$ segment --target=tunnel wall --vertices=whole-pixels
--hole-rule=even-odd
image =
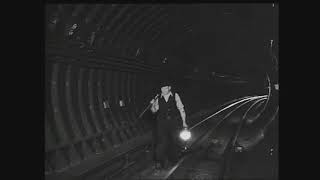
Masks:
[[[45,73],[45,88],[46,92],[45,113],[45,170],[47,174],[53,171],[62,171],[89,158],[95,154],[99,154],[111,149],[115,149],[135,139],[139,139],[151,130],[145,119],[136,119],[149,101],[153,85],[152,77],[156,73],[151,68],[147,68],[133,63],[125,63],[124,58],[117,61],[111,58],[102,60],[97,58],[66,54],[72,51],[63,51],[59,52],[48,49],[46,54]]]
[[[142,118],[136,119],[147,105],[155,93],[155,82],[153,77],[160,71],[150,57],[150,51],[155,43],[152,38],[162,22],[158,20],[167,11],[163,8],[151,5],[99,4],[95,5],[83,4],[74,5],[70,4],[51,4],[46,7],[45,56],[45,97],[45,173],[50,175],[54,172],[69,172],[71,167],[81,167],[77,171],[87,170],[98,165],[98,160],[91,163],[87,160],[94,159],[97,154],[108,154],[112,157],[117,155],[108,152],[114,151],[124,152],[139,144],[143,144],[150,129],[150,113],[146,113]]]

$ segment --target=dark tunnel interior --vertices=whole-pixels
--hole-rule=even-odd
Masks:
[[[241,178],[278,179],[278,95],[279,87],[278,76],[279,42],[279,5],[275,3],[222,3],[166,4],[107,4],[45,4],[45,95],[45,179],[50,180],[78,179],[89,180],[126,179],[152,179],[147,172],[153,161],[153,138],[156,115],[146,108],[151,100],[160,92],[159,81],[170,78],[173,91],[178,93],[184,105],[188,127],[192,134],[191,142],[181,143],[181,163],[159,179],[216,179]],[[202,173],[196,169],[209,169],[208,173]]]

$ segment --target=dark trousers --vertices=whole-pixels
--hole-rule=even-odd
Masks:
[[[157,136],[156,141],[157,139],[156,150],[156,160],[162,164],[163,167],[164,165],[166,160],[173,163],[177,161],[178,159],[179,147],[177,143],[178,133],[178,124],[177,119],[174,119],[166,117],[164,118],[157,118],[156,130]]]

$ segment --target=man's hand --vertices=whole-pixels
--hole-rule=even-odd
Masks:
[[[150,102],[150,104],[154,104],[155,100],[153,98]]]
[[[151,111],[154,113],[158,111],[159,107],[156,100],[154,99],[153,98],[150,102],[151,107]]]
[[[158,93],[150,102],[150,104],[154,104],[156,100],[159,95]]]
[[[184,128],[188,128],[187,124],[184,122],[183,121],[183,126]]]

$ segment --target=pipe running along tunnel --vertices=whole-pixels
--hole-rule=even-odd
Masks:
[[[267,3],[230,4],[212,3],[210,4],[46,4],[45,9],[45,34],[46,38],[45,57],[45,91],[46,96],[45,111],[45,180],[57,180],[158,179],[202,179],[255,178],[278,179],[278,93],[279,89],[278,74],[278,4]],[[188,141],[177,141],[180,148],[180,160],[171,168],[160,175],[154,175],[152,167],[154,147],[153,134],[156,115],[145,109],[151,100],[160,90],[158,82],[167,77],[172,78],[174,91],[178,92],[186,110],[188,128],[192,135]]]

